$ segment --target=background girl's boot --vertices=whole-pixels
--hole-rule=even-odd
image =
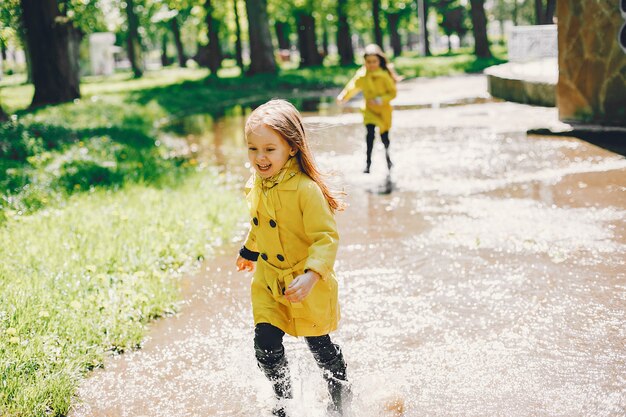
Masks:
[[[385,150],[385,154],[388,168],[390,171],[393,165],[389,153],[390,140],[389,139],[389,132],[385,132],[381,134],[381,140],[383,143]]]
[[[385,148],[386,159],[388,168],[390,171],[393,165],[393,164],[390,157],[388,148]]]
[[[366,167],[363,172],[365,173],[369,173],[371,164],[371,158],[375,136],[375,125],[371,124],[366,125],[367,129],[366,142]]]
[[[373,147],[368,146],[367,151],[366,162],[366,166],[363,172],[366,173],[370,173],[371,162],[372,148]]]

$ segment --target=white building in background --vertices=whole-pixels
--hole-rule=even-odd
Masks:
[[[534,25],[530,26],[514,26],[509,30],[508,39],[508,55],[509,61],[522,62],[548,58],[557,58],[558,54],[557,29],[557,25]]]
[[[114,52],[119,48],[114,45],[115,41],[115,34],[108,32],[103,32],[101,33],[94,33],[89,36],[89,44],[90,70],[92,75],[109,75],[113,74],[115,67]]]

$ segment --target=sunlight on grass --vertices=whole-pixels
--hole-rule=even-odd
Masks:
[[[0,238],[0,300],[0,368],[4,383],[0,385],[0,409],[3,415],[66,415],[71,395],[85,371],[101,364],[107,352],[119,352],[140,345],[148,320],[175,311],[179,293],[177,277],[231,236],[243,213],[242,198],[232,191],[225,178],[215,171],[202,171],[192,175],[181,187],[157,189],[140,185],[130,186],[118,192],[100,191],[71,198],[64,208],[43,210],[31,216],[12,216],[2,227]]]

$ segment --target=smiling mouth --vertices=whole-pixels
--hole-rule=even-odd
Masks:
[[[258,167],[260,171],[264,172],[269,170],[271,166],[271,164],[263,165],[257,164],[257,168]]]

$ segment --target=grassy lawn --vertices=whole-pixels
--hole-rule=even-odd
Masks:
[[[71,103],[28,110],[33,90],[19,74],[0,81],[0,103],[15,119],[0,126],[0,315],[0,416],[66,416],[73,393],[86,372],[103,364],[105,356],[140,346],[148,321],[177,310],[179,276],[197,266],[197,260],[211,255],[212,248],[233,237],[245,212],[238,184],[230,184],[216,168],[200,167],[186,157],[173,153],[158,141],[161,129],[180,117],[197,114],[220,115],[233,106],[245,106],[277,96],[294,99],[309,95],[331,96],[350,79],[357,67],[325,66],[300,70],[290,65],[276,75],[241,76],[237,68],[226,66],[217,77],[210,77],[205,69],[162,69],[135,80],[127,72],[108,77],[84,77],[81,84],[82,98]],[[443,75],[476,71],[488,64],[466,53],[426,58],[407,55],[394,60],[400,73],[407,77]]]
[[[244,212],[242,200],[214,169],[189,173],[173,183],[159,186],[129,185],[117,190],[100,189],[88,194],[78,194],[67,199],[62,207],[43,209],[28,217],[10,213],[0,233],[0,322],[0,414],[4,416],[66,416],[74,391],[86,371],[103,364],[104,356],[140,346],[148,321],[174,311],[179,297],[178,276],[196,265],[196,261],[210,255],[212,248],[230,239]]]

